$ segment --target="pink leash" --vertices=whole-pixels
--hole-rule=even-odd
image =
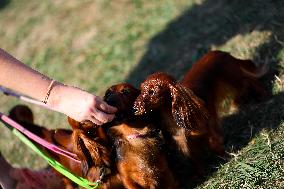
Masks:
[[[29,131],[19,124],[0,112],[0,117],[4,122],[5,123],[11,126],[19,131],[35,142],[52,151],[58,154],[62,155],[79,163],[80,163],[80,160],[77,159],[77,155],[68,151],[64,150],[49,142],[41,138]]]
[[[77,159],[77,155],[68,151],[64,150],[49,142],[41,138],[29,131],[19,124],[11,119],[7,116],[0,112],[0,117],[3,122],[9,125],[18,130],[29,138],[35,142],[52,151],[58,154],[62,155],[79,163],[81,162],[81,161]],[[7,95],[13,96],[20,99],[25,101],[31,103],[42,106],[48,109],[49,109],[44,103],[22,96],[18,94],[14,93],[6,88],[0,87],[0,91],[2,91]]]

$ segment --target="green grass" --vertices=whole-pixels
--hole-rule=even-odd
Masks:
[[[264,188],[284,188],[284,182],[283,176],[284,172],[284,143],[283,138],[284,128],[283,115],[284,117],[283,93],[274,96],[273,100],[254,106],[248,107],[244,110],[225,118],[224,121],[226,137],[226,146],[229,150],[233,158],[225,164],[215,164],[219,168],[212,171],[213,173],[208,180],[201,184],[198,188]]]
[[[0,46],[25,63],[45,74],[67,84],[78,86],[86,90],[102,96],[105,90],[111,85],[119,82],[126,81],[138,86],[148,74],[157,71],[166,71],[180,79],[192,63],[209,50],[216,49],[227,51],[238,57],[254,59],[257,64],[268,63],[271,67],[270,73],[261,81],[271,95],[268,100],[257,105],[247,105],[237,112],[229,114],[224,118],[223,125],[225,133],[226,150],[235,156],[229,161],[225,162],[210,156],[206,157],[206,165],[207,177],[198,182],[191,182],[189,188],[284,188],[284,169],[283,156],[284,142],[283,138],[284,130],[283,72],[284,64],[284,34],[283,30],[284,18],[284,3],[280,0],[255,0],[251,1],[239,0],[159,0],[155,1],[137,0],[96,0],[68,1],[6,0],[0,3]],[[38,156],[31,152],[16,139],[7,129],[0,127],[0,149],[8,160],[17,166],[23,166],[38,168],[46,165]],[[68,127],[65,116],[32,106],[37,123],[51,128]],[[1,94],[0,103],[1,111],[6,113],[14,105],[21,102]]]

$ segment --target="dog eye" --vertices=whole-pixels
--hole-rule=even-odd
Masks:
[[[150,90],[148,91],[150,92],[148,92],[150,96],[154,96],[155,95],[155,91],[152,89]]]

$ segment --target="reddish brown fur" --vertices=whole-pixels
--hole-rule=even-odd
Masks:
[[[117,118],[112,122],[101,127],[89,126],[90,122],[79,123],[69,118],[69,123],[74,130],[73,134],[60,129],[55,132],[33,124],[20,116],[26,114],[22,112],[19,114],[12,110],[12,117],[16,120],[25,120],[22,124],[32,131],[51,142],[54,142],[58,145],[76,153],[83,162],[89,163],[83,167],[63,157],[51,153],[55,158],[73,172],[79,176],[84,176],[85,170],[87,178],[91,181],[95,181],[99,176],[99,164],[106,164],[103,159],[109,160],[110,154],[106,147],[101,143],[95,140],[101,140],[106,138],[105,131],[109,129],[109,134],[114,141],[126,140],[126,135],[136,133],[145,134],[145,137],[138,139],[133,139],[123,155],[124,159],[120,159],[117,163],[118,175],[116,167],[111,167],[111,174],[100,187],[106,189],[110,188],[115,189],[126,187],[125,188],[176,188],[173,176],[168,167],[166,159],[160,148],[162,144],[159,135],[152,135],[154,128],[148,120],[146,123],[138,119],[134,118],[132,108],[134,102],[140,91],[127,84],[121,84],[112,87],[106,92],[105,99],[108,103],[113,105],[118,108]],[[116,146],[116,150],[119,150],[120,146]],[[13,114],[19,115],[18,119]],[[93,137],[90,136],[98,136],[98,139]],[[136,146],[138,140],[140,145]],[[140,163],[135,161],[140,159]],[[20,110],[18,107],[14,109]],[[93,135],[89,136],[90,132]],[[93,163],[98,163],[98,165]]]
[[[87,153],[92,157],[91,164],[89,164],[87,171],[82,167],[81,163],[78,163],[63,156],[56,154],[47,150],[46,152],[48,153],[59,162],[62,164],[74,174],[78,176],[85,177],[90,181],[94,182],[100,178],[101,170],[100,168],[110,166],[110,159],[109,161],[110,152],[107,146],[104,145],[101,140],[105,137],[105,134],[101,135],[103,132],[100,127],[95,127],[92,131],[92,135],[98,138],[90,138],[88,135],[78,128],[79,125],[85,123],[79,123],[73,120],[69,119],[69,121],[73,128],[76,128],[73,133],[71,130],[63,129],[49,130],[43,127],[33,124],[33,115],[31,111],[28,107],[22,105],[18,105],[13,108],[10,112],[10,117],[14,120],[18,122],[22,125],[27,129],[44,139],[59,146],[60,147],[74,153],[76,153],[81,161],[86,161],[85,153]],[[115,170],[102,182],[101,188],[106,189],[118,189],[122,188],[120,179]],[[66,185],[65,188],[72,189],[73,185],[71,181],[65,178],[58,173],[58,176],[62,177]],[[85,151],[82,150],[83,146],[85,146]],[[84,128],[90,128],[88,125]]]
[[[201,138],[207,134],[207,130],[208,114],[206,109],[203,104],[203,102],[188,89],[177,82],[170,76],[164,73],[159,72],[148,77],[141,85],[141,93],[135,103],[136,113],[141,115],[146,114],[152,111],[158,112],[160,116],[162,130],[170,149],[181,158],[178,160],[180,164],[186,161],[190,158],[194,163],[198,172],[202,172],[200,160],[201,150],[201,146],[197,144]]]
[[[177,187],[171,171],[168,166],[165,154],[161,151],[162,141],[161,135],[156,130],[156,126],[152,123],[151,119],[149,120],[133,115],[132,108],[134,102],[136,98],[141,92],[128,84],[120,84],[111,87],[106,93],[105,100],[110,104],[117,107],[120,112],[124,114],[116,124],[112,124],[108,132],[109,136],[113,139],[116,150],[117,168],[125,188],[130,189],[173,189]],[[133,135],[138,137],[131,138]]]
[[[235,102],[239,101],[247,91],[250,86],[259,97],[263,97],[265,93],[258,83],[256,78],[265,73],[265,69],[256,67],[250,60],[243,60],[237,59],[226,53],[218,51],[214,51],[208,53],[197,62],[189,71],[181,82],[177,82],[170,76],[164,73],[156,73],[148,77],[141,85],[141,93],[135,102],[136,114],[142,115],[151,111],[156,111],[160,113],[164,124],[162,128],[165,134],[170,140],[171,149],[177,149],[186,157],[190,157],[201,173],[201,166],[199,162],[202,146],[207,143],[210,149],[220,155],[224,155],[223,136],[221,128],[219,126],[219,119],[217,109],[221,101],[225,99],[228,94],[233,94]],[[224,90],[224,88],[229,88],[229,90]],[[203,99],[204,103],[201,102]]]
[[[98,166],[103,168],[107,168],[111,165],[110,154],[110,149],[108,146],[108,141],[104,132],[101,127],[97,126],[90,122],[84,122],[80,123],[70,118],[67,119],[69,123],[73,129],[72,138],[72,143],[77,145],[73,145],[73,149],[72,151],[78,155],[80,160],[82,161],[82,165],[83,175],[86,176],[89,170],[92,166]]]
[[[199,97],[204,101],[210,115],[209,128],[208,141],[210,149],[219,155],[224,155],[223,138],[222,130],[219,125],[219,115],[218,108],[223,101],[229,97],[231,97],[235,104],[238,104],[243,96],[252,90],[254,94],[254,98],[260,99],[267,95],[266,93],[257,80],[257,79],[267,72],[266,65],[258,68],[251,60],[243,60],[235,58],[228,53],[219,51],[211,51],[205,55],[198,61],[197,61],[187,73],[181,83],[185,86],[190,89]]]

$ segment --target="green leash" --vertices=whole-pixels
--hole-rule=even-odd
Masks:
[[[17,130],[16,129],[6,125],[12,132],[15,135],[24,143],[39,155],[45,159],[48,163],[51,166],[56,170],[66,177],[73,181],[75,183],[85,188],[90,189],[95,189],[99,187],[99,182],[90,182],[86,179],[77,176],[68,171],[64,166],[57,161],[50,157],[41,149],[36,145],[28,139],[21,133]]]

